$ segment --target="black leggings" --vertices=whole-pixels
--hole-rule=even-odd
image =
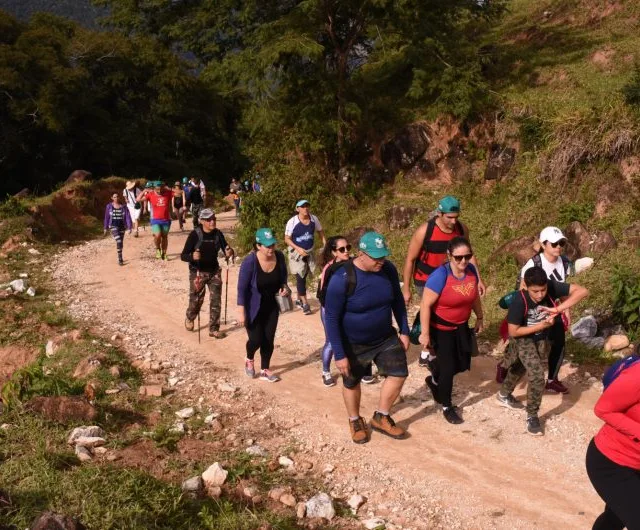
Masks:
[[[548,361],[548,379],[551,380],[556,379],[564,357],[565,347],[565,333],[564,324],[561,317],[559,315],[554,321],[554,323],[550,331],[549,338],[551,344]]]
[[[279,309],[278,305],[274,303],[271,307],[261,307],[255,319],[251,324],[247,325],[248,339],[246,346],[246,354],[248,359],[253,360],[256,351],[259,349],[261,358],[261,370],[269,369],[271,357],[274,349],[274,342],[279,314]]]
[[[640,499],[640,471],[620,465],[610,460],[600,451],[592,440],[588,448],[586,456],[586,467],[589,478],[595,490],[605,503],[605,511],[595,520],[592,530],[621,530],[625,527],[629,530],[640,530],[640,509],[638,505],[638,499]]]
[[[432,373],[433,379],[438,387],[438,396],[443,407],[452,407],[452,401],[453,380],[455,375],[459,371],[456,360],[457,352],[456,331],[441,331],[431,327],[431,337],[436,339],[436,358],[429,362],[429,367]]]

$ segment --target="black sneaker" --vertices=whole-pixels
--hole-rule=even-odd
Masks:
[[[499,391],[496,396],[497,400],[502,406],[513,409],[524,409],[522,403],[515,399],[512,394],[508,394],[507,396],[503,396]]]
[[[303,313],[304,315],[308,315],[312,314],[309,304],[304,304],[302,307]]]
[[[301,309],[303,308],[303,304],[301,300],[299,299],[298,298],[295,302],[295,306],[301,308]]]
[[[441,402],[438,395],[438,387],[433,381],[433,377],[430,375],[425,378],[425,382],[427,386],[431,392],[434,400],[437,403],[441,403]]]
[[[449,423],[454,424],[460,424],[464,422],[464,421],[458,414],[455,407],[449,407],[447,408],[443,408],[443,414],[445,418]]]
[[[336,385],[336,383],[334,379],[330,373],[323,373],[322,376],[323,383],[325,387],[331,387]]]
[[[534,436],[543,436],[544,434],[543,430],[540,423],[539,419],[536,415],[531,417],[527,418],[527,432]]]
[[[366,375],[361,378],[361,382],[364,384],[372,384],[376,383],[376,379],[375,376],[371,375]]]

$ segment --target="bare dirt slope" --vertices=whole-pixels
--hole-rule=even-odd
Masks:
[[[410,349],[410,375],[393,418],[410,431],[410,438],[399,442],[374,433],[371,442],[361,447],[351,443],[339,386],[328,389],[321,384],[319,353],[324,337],[319,315],[305,316],[299,311],[281,316],[272,367],[283,379],[273,386],[259,380],[249,381],[243,374],[245,332],[228,324],[229,336],[223,340],[210,339],[205,329],[209,311],[202,311],[202,344],[198,344],[197,334],[186,332],[183,326],[187,297],[187,265],[178,258],[188,232],[171,232],[168,263],[154,260],[149,229],[138,238],[125,237],[125,267],[117,266],[114,241],[106,238],[64,251],[55,262],[55,276],[67,290],[72,312],[77,317],[100,320],[106,332],[124,331],[131,355],[142,355],[152,349],[155,360],[171,359],[177,375],[185,380],[175,388],[188,394],[197,384],[206,391],[209,373],[216,372],[244,387],[251,384],[253,399],[264,400],[265,430],[276,424],[283,444],[292,438],[337,467],[328,489],[337,494],[359,493],[368,496],[367,511],[395,523],[397,528],[588,528],[603,506],[593,490],[584,471],[584,456],[588,442],[600,425],[592,410],[601,389],[586,383],[584,375],[565,365],[562,375],[572,385],[569,396],[545,395],[541,413],[547,429],[543,439],[526,435],[524,414],[499,407],[494,396],[498,388],[493,379],[496,359],[489,357],[474,358],[472,371],[456,378],[455,401],[462,406],[465,423],[459,426],[448,425],[424,388],[425,370],[416,364],[417,348]],[[374,412],[379,385],[364,386],[362,412],[367,419]],[[234,319],[238,265],[229,270],[229,319]],[[233,232],[233,213],[219,214],[219,226],[227,235]],[[515,397],[524,398],[526,387],[518,387]]]

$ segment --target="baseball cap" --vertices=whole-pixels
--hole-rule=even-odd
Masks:
[[[461,208],[460,201],[456,198],[452,196],[448,195],[440,199],[437,210],[442,213],[459,213]]]
[[[548,241],[551,243],[556,243],[561,240],[566,239],[565,235],[562,232],[559,228],[552,226],[548,226],[543,229],[540,234],[539,239],[541,243]]]
[[[367,232],[360,238],[359,245],[359,249],[372,258],[376,259],[388,256],[390,253],[384,236],[376,232]]]
[[[187,184],[189,179],[187,178],[189,177],[183,177],[182,182],[183,184]]]
[[[277,242],[275,238],[271,229],[269,228],[260,228],[256,231],[255,238],[256,243],[260,244],[264,246],[269,246],[273,245]]]
[[[306,204],[310,204],[310,202],[309,201],[305,199],[300,199],[296,204],[296,208],[299,207],[300,207]]]
[[[212,209],[208,208],[204,208],[201,212],[200,211],[199,218],[204,220],[207,219],[215,218],[215,213]]]
[[[147,181],[145,184],[145,188],[149,188],[153,187],[154,183],[153,181]]]

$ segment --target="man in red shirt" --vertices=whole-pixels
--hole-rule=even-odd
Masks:
[[[171,224],[171,215],[172,193],[161,181],[155,181],[153,190],[147,188],[138,195],[137,200],[140,201],[146,198],[153,207],[153,218],[151,221],[151,228],[156,249],[156,258],[167,260],[168,235]]]

